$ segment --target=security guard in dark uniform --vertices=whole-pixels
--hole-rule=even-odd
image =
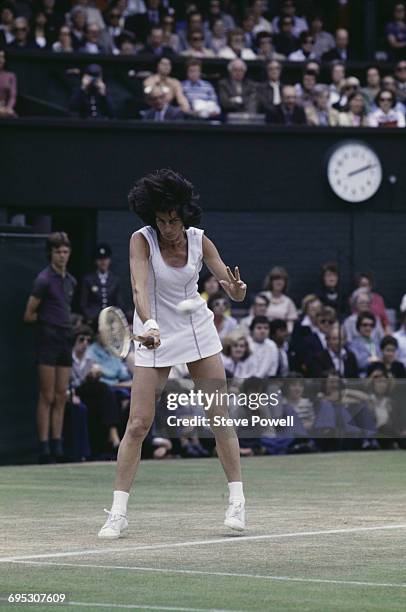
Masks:
[[[97,319],[101,310],[108,306],[114,306],[122,308],[122,302],[120,292],[119,279],[110,270],[112,251],[108,244],[102,243],[97,246],[95,256],[96,271],[85,276],[83,280],[81,298],[81,309],[86,321],[93,324]]]

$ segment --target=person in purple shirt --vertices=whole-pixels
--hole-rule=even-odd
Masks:
[[[38,334],[38,353],[39,395],[37,407],[37,425],[40,448],[40,463],[48,463],[54,460],[63,460],[63,451],[61,439],[65,406],[72,362],[71,304],[77,283],[74,277],[67,272],[67,266],[71,252],[71,245],[67,234],[63,232],[55,232],[48,237],[46,246],[49,264],[36,278],[28,300],[23,320],[28,323],[36,323]]]

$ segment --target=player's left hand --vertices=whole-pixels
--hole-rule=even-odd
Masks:
[[[220,280],[219,282],[222,287],[232,300],[239,302],[244,300],[246,293],[247,285],[242,281],[240,277],[239,268],[236,266],[233,274],[230,268],[227,265],[226,269],[228,277],[228,280]]]

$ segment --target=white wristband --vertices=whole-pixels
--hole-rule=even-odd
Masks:
[[[158,330],[159,330],[159,326],[157,322],[153,319],[148,319],[148,320],[144,322],[143,327],[145,332],[147,332],[151,330],[151,329]]]

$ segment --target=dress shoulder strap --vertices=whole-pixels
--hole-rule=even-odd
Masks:
[[[147,241],[149,245],[150,249],[150,257],[151,259],[156,252],[157,247],[157,243],[156,232],[151,226],[145,226],[134,232],[133,236],[134,235],[139,233],[142,234]]]

